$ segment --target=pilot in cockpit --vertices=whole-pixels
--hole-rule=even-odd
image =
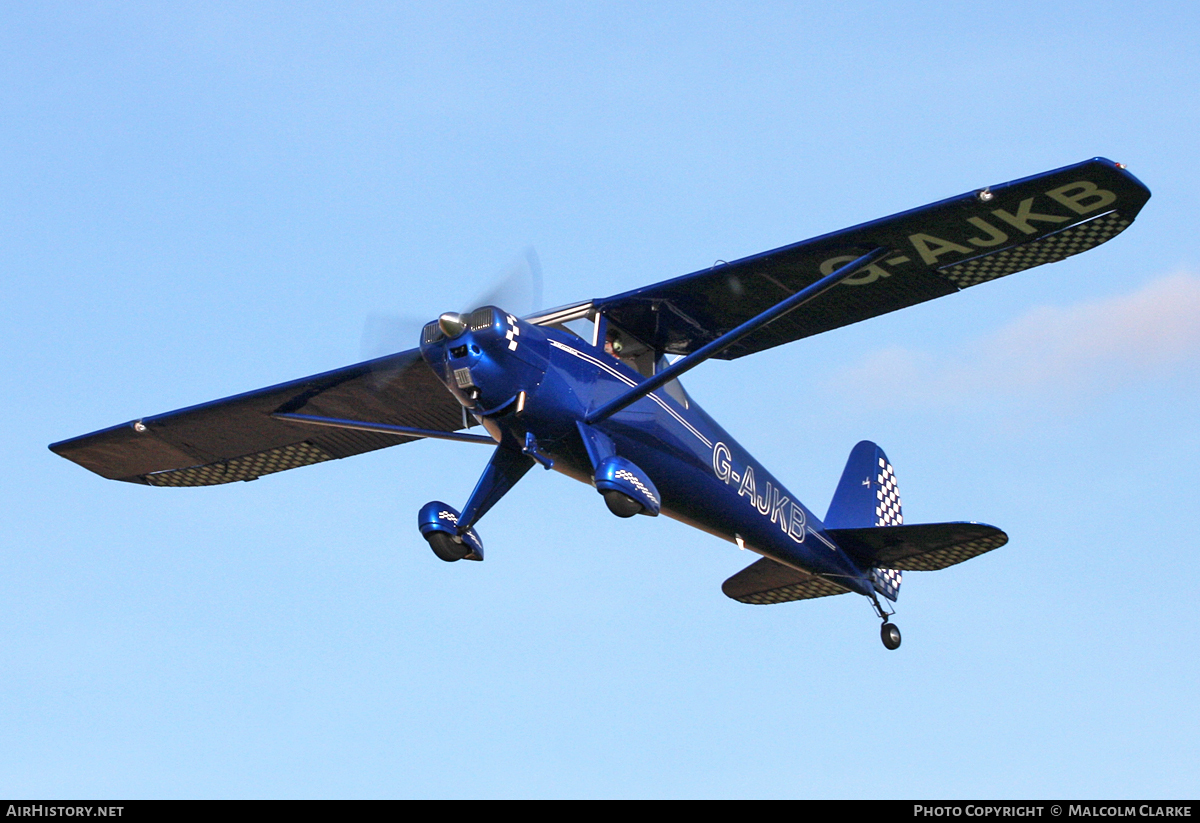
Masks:
[[[623,345],[617,332],[611,328],[606,331],[604,348],[605,352],[611,356],[620,359]]]

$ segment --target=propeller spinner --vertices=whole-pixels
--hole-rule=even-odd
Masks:
[[[467,323],[462,314],[454,312],[447,312],[440,315],[437,322],[440,329],[445,336],[449,339],[454,339],[460,336],[467,328]]]

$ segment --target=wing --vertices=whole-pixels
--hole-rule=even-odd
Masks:
[[[861,568],[879,567],[907,571],[931,571],[943,569],[1005,545],[1009,537],[1001,530],[985,524],[963,522],[838,529],[828,529],[826,533],[840,545]]]
[[[722,591],[730,598],[749,604],[772,604],[848,593],[848,589],[825,578],[797,570],[764,557],[726,580],[722,586]]]
[[[461,408],[415,349],[379,359],[129,423],[50,445],[52,451],[106,478],[159,486],[200,486],[252,480],[266,474],[379,449],[417,438],[403,435],[311,426],[272,417],[272,413],[293,413],[332,418],[346,418],[449,433],[462,428]]]
[[[613,322],[659,351],[686,355],[873,248],[892,249],[895,253],[831,290],[820,299],[778,319],[716,356],[728,360],[909,306],[1041,264],[1058,261],[1110,240],[1132,222],[1151,194],[1143,184],[1112,161],[1098,158],[1062,169],[968,193],[913,210],[593,302]]]

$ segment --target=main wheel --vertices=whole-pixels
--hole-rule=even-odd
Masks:
[[[435,555],[440,559],[447,562],[454,562],[462,559],[470,552],[470,548],[463,543],[456,542],[449,534],[439,531],[429,532],[426,538]]]
[[[896,625],[886,622],[881,626],[881,638],[883,643],[887,649],[892,650],[898,649],[901,644],[901,633]]]
[[[602,492],[609,511],[618,517],[627,518],[632,517],[641,512],[644,508],[641,503],[620,491],[614,490],[606,490]]]

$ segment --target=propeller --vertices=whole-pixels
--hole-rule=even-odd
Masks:
[[[543,286],[540,262],[536,252],[532,247],[528,247],[502,270],[490,288],[479,295],[464,311],[468,312],[485,305],[494,305],[521,316],[527,315],[542,308]]]
[[[458,313],[465,314],[485,305],[495,305],[522,317],[541,309],[543,288],[541,265],[536,251],[531,247],[527,247],[501,270],[489,285]],[[408,314],[375,312],[368,315],[365,322],[360,347],[362,360],[369,360],[415,347],[419,339],[420,331],[430,318]]]

